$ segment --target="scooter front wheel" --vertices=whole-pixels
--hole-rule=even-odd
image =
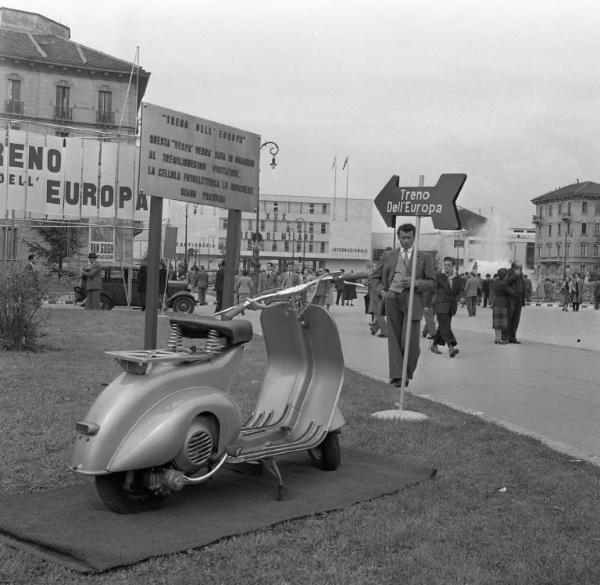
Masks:
[[[110,511],[120,514],[130,514],[154,510],[162,506],[168,496],[161,494],[154,494],[143,486],[143,471],[134,471],[132,476],[127,477],[129,472],[120,472],[96,476],[95,481],[97,493],[104,504]]]
[[[328,432],[323,441],[315,448],[308,450],[308,453],[314,466],[320,469],[328,471],[336,470],[339,466],[341,462],[341,449],[339,441],[339,432]]]

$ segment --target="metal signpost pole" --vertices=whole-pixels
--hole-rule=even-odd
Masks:
[[[424,177],[420,176],[419,187],[399,187],[399,177],[394,175],[375,199],[375,204],[387,225],[395,227],[397,216],[408,216],[416,218],[415,233],[412,258],[408,308],[403,358],[402,362],[400,401],[397,405],[397,409],[375,412],[372,417],[389,420],[422,420],[428,417],[420,413],[404,410],[405,391],[412,324],[412,315],[414,303],[417,257],[419,242],[421,216],[430,216],[436,229],[460,229],[460,219],[456,208],[455,201],[466,179],[466,174],[443,174],[434,187],[424,187]]]

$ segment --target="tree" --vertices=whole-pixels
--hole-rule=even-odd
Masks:
[[[79,251],[81,230],[86,228],[83,228],[78,221],[70,221],[66,220],[49,224],[41,221],[35,223],[32,228],[40,237],[42,241],[34,240],[26,240],[25,243],[30,253],[45,259],[48,265],[56,267],[59,276],[62,275],[63,265],[64,259],[78,253]]]

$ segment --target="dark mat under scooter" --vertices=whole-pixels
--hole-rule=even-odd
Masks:
[[[152,557],[170,554],[204,546],[223,538],[263,529],[284,521],[342,508],[401,490],[431,476],[433,470],[406,464],[398,460],[352,449],[343,449],[343,463],[336,471],[326,472],[312,467],[305,452],[277,460],[287,488],[283,500],[277,501],[277,481],[268,473],[258,477],[249,477],[227,470],[202,485],[188,487],[168,499],[163,509],[134,515],[117,515],[106,510],[96,494],[93,482],[39,492],[0,498],[0,539],[12,546],[28,550],[45,558],[81,572],[100,572],[116,567],[130,565]]]

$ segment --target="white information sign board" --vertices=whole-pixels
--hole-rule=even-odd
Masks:
[[[259,178],[260,136],[249,132],[147,103],[142,108],[140,173],[140,188],[146,196],[160,197],[199,204],[246,211],[254,211],[258,205]]]

